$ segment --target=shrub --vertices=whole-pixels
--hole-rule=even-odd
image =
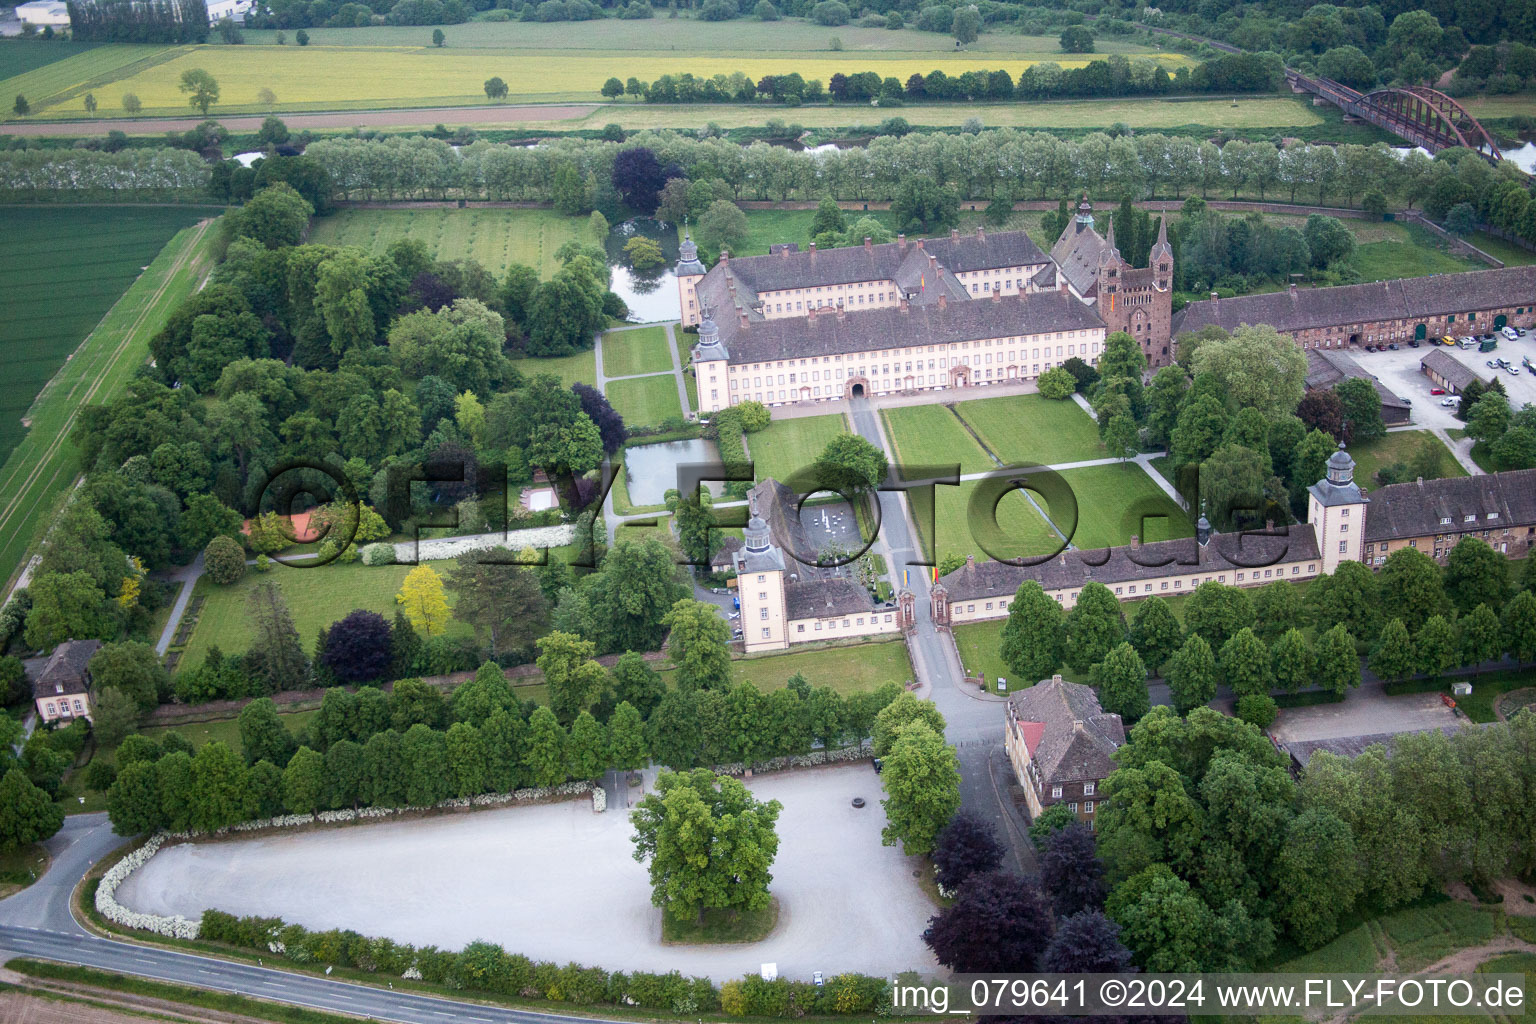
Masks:
[[[850,8],[839,0],[821,0],[812,10],[812,17],[819,24],[825,26],[838,26],[847,24],[851,15]]]
[[[1076,380],[1069,371],[1062,367],[1056,367],[1042,374],[1038,380],[1039,392],[1043,397],[1059,400],[1066,399],[1076,391]]]
[[[361,562],[366,566],[374,567],[394,564],[396,557],[396,552],[393,544],[379,542],[366,545],[360,551]]]
[[[238,543],[229,537],[221,535],[212,539],[204,550],[204,564],[205,572],[214,583],[221,585],[231,585],[243,577],[246,568],[244,551]]]

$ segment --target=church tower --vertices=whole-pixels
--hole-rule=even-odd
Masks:
[[[680,302],[681,325],[688,326],[699,324],[701,315],[696,288],[706,273],[706,269],[699,260],[697,248],[685,226],[685,237],[679,248],[679,261],[675,269]]]
[[[789,646],[785,597],[785,565],[782,552],[772,543],[769,527],[754,509],[743,534],[744,545],[738,566],[737,585],[743,643],[746,653],[785,649]]]
[[[1336,452],[1328,459],[1325,477],[1309,487],[1308,520],[1313,529],[1324,572],[1332,574],[1343,561],[1361,561],[1367,500],[1354,480],[1355,463],[1341,442]]]

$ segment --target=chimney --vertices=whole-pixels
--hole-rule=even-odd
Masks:
[[[916,245],[919,250],[924,249],[924,241],[921,237],[916,240]]]
[[[1210,292],[1210,300],[1214,308],[1219,312],[1220,295],[1214,290]]]
[[[984,226],[978,225],[976,229],[977,238],[981,241],[985,241],[985,237]]]
[[[780,248],[780,256],[787,259],[790,255],[790,246],[786,244]]]
[[[994,288],[991,293],[991,300],[995,303],[1000,302],[1002,295],[1001,289]]]
[[[905,233],[898,233],[897,242],[900,252],[904,253],[906,249],[907,243]]]
[[[729,256],[728,250],[722,248],[719,257],[719,264],[724,265],[728,264]]]
[[[814,256],[817,250],[817,244],[813,241],[809,243],[809,252]]]
[[[1063,677],[1058,673],[1052,676],[1051,682],[1060,685],[1063,681]]]
[[[740,318],[740,324],[741,328],[746,329],[750,327],[748,315],[745,310],[738,310]]]
[[[1293,281],[1288,284],[1288,290],[1289,294],[1292,299],[1297,298],[1298,290],[1296,283]]]
[[[900,304],[899,309],[902,314],[909,314],[910,310],[910,304],[908,298],[903,294],[900,300]]]
[[[840,304],[836,308],[836,316],[839,322],[845,319],[845,308]]]
[[[865,236],[863,240],[863,245],[866,250],[872,250],[872,240],[870,236]]]
[[[1065,295],[1068,293],[1068,286],[1065,277],[1061,275],[1057,275],[1057,289],[1060,294]]]
[[[1138,535],[1131,535],[1130,540],[1130,546],[1133,551],[1140,548],[1140,539]]]
[[[958,228],[952,228],[950,234],[950,238],[952,242],[958,242],[959,238],[959,233]]]
[[[966,566],[969,568],[975,568],[975,557],[973,553],[966,555]]]
[[[947,296],[940,294],[938,300],[937,306],[940,311],[947,309]]]

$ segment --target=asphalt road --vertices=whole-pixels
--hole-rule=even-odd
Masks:
[[[124,841],[112,833],[104,814],[70,816],[61,832],[45,844],[53,860],[42,880],[0,903],[0,958],[31,957],[349,1015],[408,1024],[441,1024],[445,1021],[469,1021],[478,1024],[583,1024],[595,1018],[497,1007],[339,981],[98,937],[87,933],[70,915],[70,894],[88,869]]]

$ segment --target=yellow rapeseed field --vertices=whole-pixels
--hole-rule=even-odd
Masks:
[[[499,54],[495,52],[429,47],[187,46],[170,59],[148,67],[131,68],[128,76],[97,88],[98,97],[137,94],[146,114],[184,113],[187,99],[177,88],[183,71],[203,67],[218,80],[222,93],[215,112],[260,111],[260,90],[272,90],[278,110],[353,109],[484,103],[483,82],[497,75],[509,85],[508,101],[600,100],[599,89],[606,78],[653,80],[664,74],[690,72],[702,78],[739,71],[753,77],[798,72],[807,79],[827,80],[835,73],[873,72],[902,79],[940,67],[948,74],[1003,68],[1015,76],[1037,61],[1051,58],[1064,67],[1081,66],[1092,57],[1015,56],[998,53],[947,58],[932,54],[838,53],[723,56],[651,55],[620,51],[605,54],[537,53]],[[84,114],[73,97],[48,110],[49,115]],[[1169,68],[1188,61],[1186,57],[1153,54]],[[98,115],[122,113],[110,99],[102,103]],[[38,97],[33,105],[48,104],[48,97]]]

